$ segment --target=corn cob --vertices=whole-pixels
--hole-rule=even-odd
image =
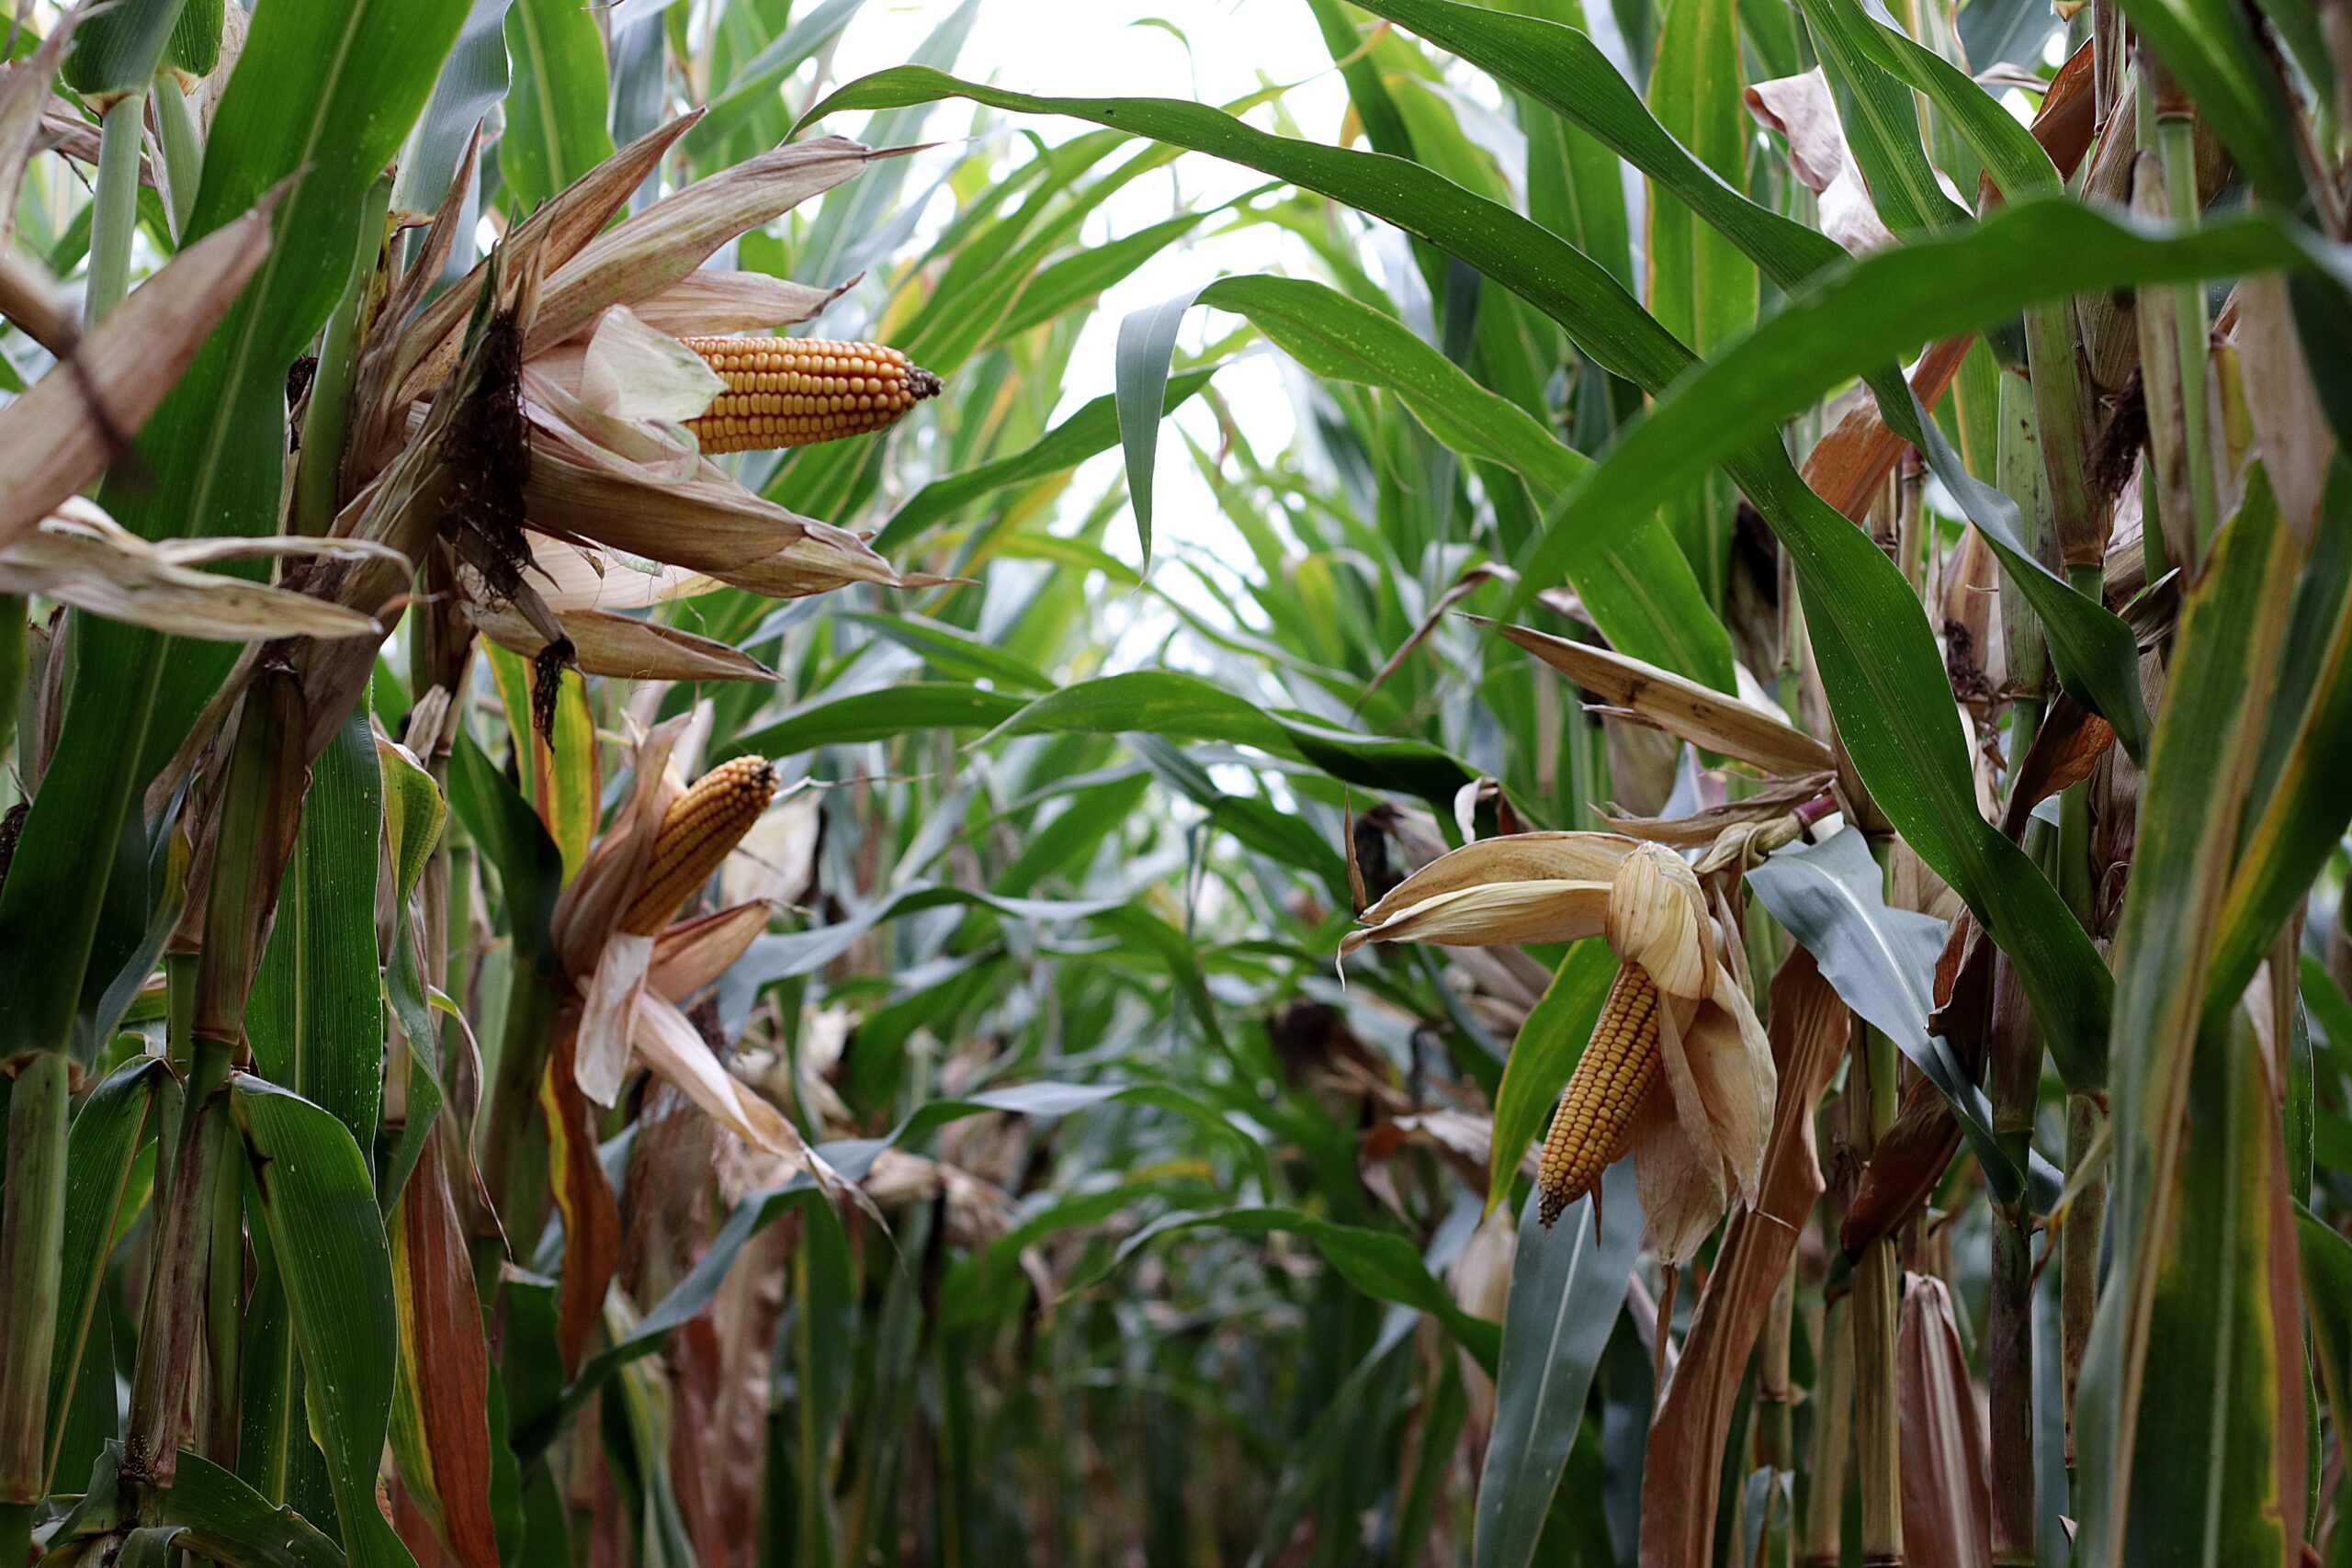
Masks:
[[[636,895],[617,923],[619,932],[650,935],[661,931],[725,860],[772,801],[775,789],[775,773],[767,759],[742,756],[707,772],[668,807],[656,836],[651,857]]]
[[[728,384],[702,417],[687,422],[706,455],[801,446],[885,429],[916,403],[941,390],[940,378],[909,363],[901,351],[876,344],[768,337],[694,336],[681,340]]]
[[[1591,1190],[1601,1175],[1630,1145],[1635,1111],[1659,1071],[1659,994],[1646,973],[1634,964],[1622,965],[1594,1030],[1553,1119],[1540,1157],[1538,1181],[1541,1223],[1551,1226],[1566,1206]]]

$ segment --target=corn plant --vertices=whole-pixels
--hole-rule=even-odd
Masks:
[[[941,6],[906,63],[840,80],[862,0],[119,0],[19,6],[0,84],[0,1563],[197,1557],[251,1568],[585,1563],[2207,1564],[2352,1562],[2352,942],[2342,926],[2352,742],[2352,233],[2345,202],[2352,43],[2327,7],[2193,1],[1856,0],[1303,0],[1328,53],[1266,60],[1249,98],[1042,96],[1020,67],[963,62],[984,0]],[[1297,85],[1331,74],[1346,114],[1317,124]]]

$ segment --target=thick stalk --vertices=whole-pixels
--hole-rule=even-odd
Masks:
[[[2079,1091],[2068,1096],[2066,1166],[2076,1186],[2061,1234],[2061,1348],[2066,1410],[2066,1459],[2070,1477],[2075,1469],[2075,1394],[2097,1307],[2099,1282],[2100,1246],[2108,1182],[2104,1170],[2089,1175],[2088,1160],[2106,1123],[2107,1112],[2096,1098]]]
[[[2210,333],[2203,285],[2193,283],[2172,288],[2171,322],[2181,378],[2180,436],[2184,446],[2192,520],[2201,561],[2221,525],[2205,395]],[[2195,227],[2199,216],[2194,121],[2184,105],[2177,110],[2159,104],[2155,126],[2167,207],[2177,227]]]
[[[1996,1564],[2031,1564],[2035,1560],[2036,1498],[2032,1440],[2032,1319],[2031,1212],[2021,1197],[2016,1203],[1995,1203],[1985,1352],[1988,1371],[1992,1561]],[[1993,1010],[1987,1062],[1987,1083],[1995,1135],[2019,1169],[2029,1161],[2043,1052],[2039,1031],[2007,955],[1996,958]]]
[[[153,90],[155,115],[164,159],[167,197],[175,237],[185,234],[193,209],[201,174],[203,152],[201,132],[176,72],[168,69],[158,74]]]
[[[1807,1568],[1831,1568],[1842,1562],[1842,1517],[1852,1433],[1853,1339],[1850,1320],[1850,1296],[1831,1297],[1825,1305],[1819,1366],[1814,1402],[1813,1452],[1807,1472],[1809,1486],[1802,1529],[1798,1561]]]
[[[1860,1561],[1864,1568],[1892,1568],[1903,1562],[1896,1345],[1902,1271],[1892,1235],[1869,1243],[1855,1267],[1852,1296],[1856,1460],[1860,1490]],[[1892,1122],[1895,1107],[1894,1045],[1875,1030],[1858,1030],[1847,1107],[1854,1144],[1865,1156]]]
[[[136,1495],[170,1487],[175,1473],[181,1418],[198,1351],[207,1290],[216,1182],[223,1173],[233,1182],[238,1175],[231,1159],[235,1139],[223,1094],[232,1059],[228,1042],[200,1036],[196,1038],[170,1197],[164,1207],[153,1247],[140,1332],[121,1473]]]
[[[0,1303],[5,1303],[5,1323],[0,1323],[0,1562],[24,1562],[32,1506],[43,1495],[50,1374],[61,1291],[70,1060],[62,1050],[38,1053],[17,1072],[8,1101],[6,1188],[0,1195]]]
[[[2092,493],[2086,463],[2093,435],[2091,407],[2086,395],[2074,334],[2075,314],[2069,303],[2061,301],[2026,311],[2025,334],[2040,451],[2048,489],[2049,517],[2058,557],[2067,563],[2096,563],[2103,559],[2108,506]]]
[[[141,91],[127,93],[108,106],[102,118],[100,152],[94,195],[85,296],[85,320],[95,324],[122,301],[128,291],[130,253],[136,229],[140,167],[146,94]]]
[[[15,735],[24,682],[28,670],[28,628],[26,599],[20,595],[0,594],[0,753],[7,753]]]
[[[2193,287],[2143,288],[2135,316],[2140,345],[2151,473],[2145,488],[2153,496],[2165,556],[2173,566],[2193,570],[2202,557],[2201,541],[2211,537],[2206,516],[2218,506],[2211,495],[2211,449],[2205,446],[2204,353],[2203,295]],[[2133,166],[2131,197],[2134,214],[2154,220],[2191,220],[2199,196],[2193,183],[2186,203],[2177,199],[2162,147],[2165,139],[2162,122],[2187,110],[2169,77],[2152,61],[2143,58],[2136,115],[2141,152]],[[2194,317],[2184,331],[2184,312]]]

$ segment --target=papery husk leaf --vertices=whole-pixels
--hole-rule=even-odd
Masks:
[[[1716,843],[1728,828],[1773,821],[1822,795],[1832,786],[1836,775],[1827,772],[1790,777],[1753,795],[1678,818],[1605,817],[1611,829],[1625,835],[1680,850],[1704,849]]]
[[[602,611],[552,611],[553,616],[571,646],[575,666],[584,674],[619,679],[686,681],[722,680],[773,682],[780,679],[775,672],[725,643],[642,619]],[[464,613],[476,627],[503,646],[527,657],[537,656],[550,643],[516,607],[469,599]]]
[[[797,514],[754,495],[706,458],[687,479],[671,480],[629,474],[607,454],[592,453],[575,434],[559,429],[545,414],[534,414],[533,457],[524,493],[530,524],[548,534],[590,540],[632,554],[756,585],[785,552],[797,551],[788,571],[760,590],[783,596],[859,581],[896,586],[904,582],[882,558],[848,532]],[[803,579],[824,580],[819,589],[800,586]]]
[[[608,936],[584,987],[573,1074],[582,1093],[597,1105],[609,1107],[616,1103],[628,1073],[635,1015],[643,995],[654,943],[652,936],[616,931]]]
[[[506,236],[501,250],[513,263],[534,257],[548,269],[570,264],[657,166],[670,147],[703,116],[699,107],[663,123],[621,149],[527,217]],[[487,259],[437,298],[404,330],[391,318],[383,339],[370,342],[357,383],[371,394],[361,406],[371,410],[379,428],[392,421],[401,408],[424,395],[454,367],[462,347],[460,333],[487,274]],[[593,318],[593,309],[574,320],[575,328]]]
[[[676,338],[648,325],[625,307],[615,306],[598,316],[582,356],[581,397],[591,408],[620,419],[682,422],[700,417],[728,384],[707,362]]]
[[[691,714],[681,714],[656,726],[638,745],[631,795],[615,817],[610,828],[595,841],[580,873],[560,894],[551,919],[551,936],[567,970],[577,977],[592,974],[618,918],[636,895],[668,804],[684,785],[671,767],[671,757],[694,720]]]
[[[75,496],[35,530],[0,547],[0,593],[40,593],[105,617],[187,637],[232,641],[267,640],[284,637],[335,638],[381,634],[382,627],[371,615],[323,600],[232,576],[198,570],[191,563],[261,556],[376,553],[356,541],[235,537],[149,542],[128,531],[91,502]]]
[[[1749,762],[1770,773],[1790,775],[1835,771],[1836,759],[1829,748],[1774,715],[1669,671],[1606,649],[1521,627],[1492,624],[1510,641],[1539,658],[1605,704],[1620,707],[1694,745]]]
[[[664,198],[593,241],[551,272],[531,344],[534,348],[560,343],[611,304],[634,304],[682,281],[728,241],[773,220],[799,203],[852,177],[876,153],[859,143],[839,137],[821,137],[782,146],[707,177]]]
[[[534,558],[529,575],[546,604],[557,612],[590,609],[620,612],[642,608],[709,591],[721,585],[714,579],[679,567],[619,558],[611,552],[597,551],[535,534],[528,536]]]
[[[858,280],[828,290],[757,271],[698,269],[633,304],[634,312],[646,325],[676,337],[763,332],[812,320]]]
[[[632,1035],[639,1056],[654,1074],[684,1094],[735,1136],[763,1151],[799,1163],[813,1173],[821,1163],[778,1109],[729,1074],[692,1022],[673,1003],[649,993],[639,1001]]]
[[[187,247],[78,341],[71,362],[58,364],[0,413],[0,448],[11,456],[0,468],[0,546],[32,529],[114,461],[191,363],[204,340],[260,264],[270,243],[268,213],[258,208]]]
[[[1346,933],[1340,943],[1342,956],[1367,942],[1408,941],[1469,946],[1574,941],[1599,933],[1605,915],[1609,890],[1604,882],[1518,881],[1479,884],[1442,892],[1414,902],[1398,904],[1374,925]],[[1381,904],[1388,906],[1398,897],[1394,893]]]
[[[1947,1288],[1939,1277],[1913,1273],[1906,1278],[1902,1298],[1896,1351],[1905,1562],[1916,1568],[1988,1568],[1991,1562],[1991,1503],[1983,1424]]]
[[[696,992],[716,981],[764,931],[772,909],[765,902],[751,902],[672,925],[657,935],[647,979],[650,990],[681,1006]]]
[[[1824,1190],[1815,1136],[1815,1108],[1844,1055],[1850,1017],[1807,953],[1799,948],[1785,961],[1771,985],[1772,1046],[1783,1090],[1774,1111],[1756,1210],[1735,1220],[1696,1303],[1679,1362],[1652,1424],[1642,1485],[1641,1562],[1644,1568],[1673,1568],[1710,1560],[1724,1446],[1753,1349],[1811,1211]]]
[[[1675,852],[1656,844],[1641,844],[1621,863],[1610,888],[1604,928],[1611,947],[1623,963],[1639,965],[1661,990],[1678,998],[1691,999],[1710,997],[1718,989],[1713,935],[1695,875]]]
[[[1396,885],[1362,913],[1367,924],[1379,924],[1408,907],[1441,894],[1487,884],[1509,882],[1608,882],[1634,845],[1631,840],[1592,832],[1542,831],[1489,838],[1444,853]]]

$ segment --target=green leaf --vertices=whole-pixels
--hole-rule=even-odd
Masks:
[[[473,0],[458,38],[448,55],[399,168],[393,202],[397,209],[433,211],[447,193],[463,149],[492,109],[503,102],[510,87],[510,69],[504,36],[505,18],[513,0]]]
[[[179,19],[183,0],[124,0],[81,21],[75,28],[61,74],[66,85],[84,95],[144,90],[155,73]],[[218,5],[212,6],[217,29]]]
[[[513,66],[504,134],[499,144],[500,175],[513,199],[512,216],[520,219],[614,153],[607,124],[607,71],[603,37],[594,12],[571,0],[514,0],[506,20],[506,41]]]
[[[1882,807],[1928,863],[1960,892],[2018,965],[2030,997],[2052,1033],[2091,1054],[2106,1037],[2109,977],[2061,898],[2021,852],[1982,819],[1964,740],[1932,634],[1903,574],[1860,533],[1804,487],[1776,438],[1750,442],[1725,464],[1795,559],[1819,665],[1847,749]],[[1066,113],[1216,154],[1348,202],[1437,244],[1554,317],[1591,358],[1655,394],[1663,392],[1691,363],[1690,352],[1638,307],[1609,272],[1508,208],[1480,198],[1415,164],[1266,134],[1213,108],[1180,100],[1043,98],[985,87],[921,68],[897,67],[847,85],[811,111],[810,120],[836,107],[916,102],[951,95],[1023,112]],[[1572,542],[1555,527],[1514,594],[1513,613],[1558,575],[1569,550],[1622,537],[1620,528]]]
[[[974,681],[985,680],[1017,692],[1036,692],[1053,686],[1050,676],[964,628],[910,615],[850,613],[839,618],[870,627],[880,637],[922,656],[927,665],[940,675]]]
[[[211,123],[200,189],[184,238],[192,241],[235,220],[291,177],[274,211],[271,254],[136,441],[138,463],[117,465],[99,498],[119,521],[145,537],[276,531],[286,458],[286,377],[292,361],[319,330],[349,276],[363,200],[421,107],[467,7],[463,0],[275,0],[257,12]],[[166,639],[137,628],[93,621],[73,616],[77,668],[57,748],[0,897],[0,953],[11,966],[0,985],[21,1001],[0,1023],[0,1053],[60,1038],[81,986],[107,877],[91,875],[86,846],[111,840],[136,794],[171,756],[237,655],[232,646]]]
[[[883,740],[927,729],[994,727],[1024,709],[1023,698],[967,684],[948,682],[912,682],[836,697],[818,697],[798,705],[769,726],[738,736],[714,756],[714,763],[736,755],[759,754],[780,758],[797,756],[824,746]]]
[[[1742,183],[1749,127],[1742,93],[1738,28],[1735,0],[1670,0],[1664,9],[1657,62],[1649,82],[1648,99],[1662,126],[1686,144],[1715,173],[1735,188]],[[1646,254],[1649,266],[1646,304],[1664,327],[1704,356],[1753,325],[1758,305],[1758,270],[1723,233],[1701,223],[1690,208],[1653,184]],[[1697,488],[1667,505],[1666,524],[1713,602],[1719,602],[1730,554],[1736,500],[1724,479],[1707,474]]]
[[[735,70],[722,91],[712,93],[704,118],[687,132],[683,145],[688,157],[699,160],[712,155],[750,121],[757,111],[777,106],[780,87],[803,64],[838,37],[865,0],[825,0],[793,21]]]
[[[56,1466],[78,1379],[85,1371],[85,1347],[97,1314],[107,1260],[113,1247],[141,1144],[146,1140],[154,1095],[167,1070],[161,1060],[142,1056],[102,1080],[75,1113],[69,1132],[60,1286],[48,1401],[47,1463]],[[79,1477],[51,1475],[51,1484]]]
[[[2256,33],[2248,11],[2228,0],[2127,0],[2121,10],[2136,34],[2178,80],[2255,190],[2283,211],[2301,210],[2310,199],[2297,150],[2302,141],[2294,110],[2287,100],[2270,51]]]
[[[1491,1376],[1498,1364],[1502,1336],[1500,1325],[1464,1311],[1431,1272],[1411,1242],[1398,1234],[1334,1223],[1290,1207],[1266,1205],[1168,1213],[1143,1226],[1121,1244],[1110,1267],[1114,1271],[1144,1247],[1172,1233],[1208,1226],[1259,1237],[1279,1233],[1297,1235],[1310,1243],[1350,1284],[1372,1298],[1410,1307],[1437,1318]]]
[[[1580,30],[1546,20],[1444,0],[1371,0],[1368,8],[1476,64],[1588,131],[1735,243],[1783,289],[1846,256],[1829,238],[1747,198],[1662,126],[1603,52]]]
[[[2212,1567],[2292,1558],[2301,1546],[2284,1534],[2290,1488],[2296,1515],[2301,1506],[2304,1372],[2301,1304],[2278,1118],[2250,1020],[2240,1013],[2224,1037],[2200,1041],[2192,1070],[2185,1156],[2176,1174],[2177,1217],[2159,1266],[2147,1336],[2147,1357],[2156,1370],[2140,1404],[2125,1542],[2135,1554],[2158,1555],[2152,1543],[2190,1543],[2161,1552],[2167,1560]]]
[[[239,1568],[344,1568],[345,1560],[328,1539],[290,1508],[274,1506],[233,1473],[184,1449],[176,1454],[174,1484],[141,1500],[140,1518],[160,1521],[132,1533],[153,1538],[153,1545],[183,1548],[198,1557]],[[51,1544],[53,1550],[68,1542],[102,1538],[130,1525],[131,1513],[119,1479],[120,1445],[109,1443],[73,1512],[60,1525]],[[126,1544],[119,1562],[131,1562],[135,1549]],[[167,1550],[159,1561],[173,1561]]]
[[[1538,1194],[1531,1191],[1520,1215],[1517,1249],[1502,1335],[1495,1419],[1478,1486],[1474,1568],[1523,1568],[1534,1562],[1555,1493],[1579,1430],[1594,1371],[1623,1306],[1644,1225],[1630,1158],[1621,1161],[1602,1178],[1608,1196],[1596,1218],[1594,1196],[1578,1199],[1552,1227],[1540,1224]]]
[[[1344,782],[1414,794],[1447,810],[1455,793],[1476,775],[1465,764],[1423,741],[1356,734],[1263,707],[1196,676],[1170,671],[1139,671],[1078,682],[1037,699],[1004,719],[987,739],[1054,732],[1115,734],[1141,730],[1174,739],[1226,741],[1299,757]]]
[[[1489,1213],[1510,1197],[1526,1148],[1541,1134],[1589,1040],[1620,964],[1604,941],[1589,940],[1572,944],[1542,997],[1522,1023],[1505,1064],[1495,1106],[1490,1144],[1490,1171],[1484,1208]]]
[[[2201,1539],[2206,1496],[2149,1496],[2154,1447],[2171,1446],[2147,1422],[2182,1395],[2169,1361],[2156,1359],[2158,1298],[2181,1282],[2175,1270],[2190,1233],[2183,1203],[2201,1204],[2207,1223],[2221,1224],[2199,1181],[2232,1184],[2231,1203],[2256,1191],[2233,1152],[2218,1176],[2210,1167],[2189,1179],[2222,1138],[2243,1146],[2233,1107],[2248,1092],[2234,1064],[2239,1026],[2204,1030],[2208,964],[2299,564],[2295,546],[2257,464],[2238,513],[2224,527],[2177,629],[2170,676],[2141,800],[2133,873],[2115,944],[2116,997],[2110,1104],[2115,1151],[2108,1220],[2110,1268],[2083,1366],[2075,1410],[2081,1459],[2083,1542],[2090,1562],[2116,1562],[2134,1541]],[[2200,1528],[2182,1535],[2148,1523],[2143,1509],[2199,1511]],[[2202,1395],[2217,1416],[2228,1400],[2210,1381]]]
[[[1590,471],[1591,461],[1561,442],[1526,412],[1483,386],[1396,319],[1317,283],[1267,276],[1223,278],[1202,291],[1198,302],[1244,314],[1287,354],[1319,377],[1394,390],[1430,434],[1457,452],[1504,463],[1526,479],[1539,505],[1549,506]],[[1612,647],[1724,690],[1731,690],[1732,662],[1729,637],[1710,610],[1698,581],[1662,527],[1646,523],[1579,570],[1574,581],[1588,608]]]
[[[1151,513],[1158,435],[1177,332],[1198,290],[1193,290],[1127,315],[1120,324],[1114,354],[1114,393],[1131,502],[1136,522],[1142,558],[1148,566],[1151,553]]]
[[[1938,229],[1967,224],[1970,214],[1945,194],[1922,143],[1919,112],[1910,91],[1881,64],[1877,54],[1886,46],[1856,5],[1839,6],[1836,0],[1798,0],[1834,92],[1846,140],[1878,210],[1890,231],[1907,238]]]
[[[288,1091],[241,1073],[232,1077],[232,1111],[246,1140],[302,1363],[311,1429],[327,1461],[346,1556],[354,1568],[412,1568],[413,1561],[376,1505],[376,1480],[389,1426],[399,1341],[390,1259],[370,1172],[348,1130],[328,1112]]]
[[[2184,231],[2165,231],[2055,198],[2017,202],[1961,234],[1923,239],[1858,260],[1794,293],[1780,311],[1741,341],[1663,389],[1651,413],[1611,451],[1553,525],[1527,570],[1538,582],[1560,575],[1576,558],[1613,538],[1684,485],[1695,468],[1734,457],[1748,443],[1874,366],[1905,357],[1926,341],[1996,324],[2030,304],[2076,294],[2312,265],[2317,255],[2278,221],[2267,216],[2234,219]]]
[[[2311,559],[2301,573],[2279,663],[2279,687],[2271,703],[2237,856],[2212,953],[2207,1024],[2236,1002],[2290,912],[2308,897],[2316,874],[2336,851],[2352,813],[2352,794],[2343,784],[2352,774],[2352,463],[2339,452],[2331,468]]]
[[[450,804],[469,834],[499,874],[507,920],[519,953],[549,976],[557,969],[548,924],[561,883],[561,855],[535,812],[473,740],[461,728],[453,751],[449,792]]]
[[[1935,975],[1946,933],[1943,921],[1886,905],[1883,894],[1883,874],[1857,831],[1840,831],[1820,843],[1782,848],[1747,874],[1747,883],[1759,901],[1815,959],[1825,977],[1851,1010],[1886,1036],[1931,1080],[1951,1106],[1997,1196],[2011,1202],[2025,1190],[2025,1177],[1993,1134],[1989,1101],[1947,1040],[1931,1032]],[[2068,1077],[2095,1071],[2094,1066],[2076,1063]]]
[[[983,496],[1006,488],[1066,471],[1111,446],[1120,436],[1114,393],[1093,399],[1024,450],[927,482],[895,513],[873,543],[885,555],[905,548],[926,529]],[[1167,383],[1161,412],[1168,414],[1207,384],[1215,367],[1171,375]]]
[[[367,715],[352,716],[314,763],[293,859],[281,886],[277,917],[247,1002],[246,1026],[256,1071],[334,1114],[362,1146],[372,1147],[376,1136],[383,1066],[383,1025],[376,931],[377,877],[384,818],[374,743]]]

